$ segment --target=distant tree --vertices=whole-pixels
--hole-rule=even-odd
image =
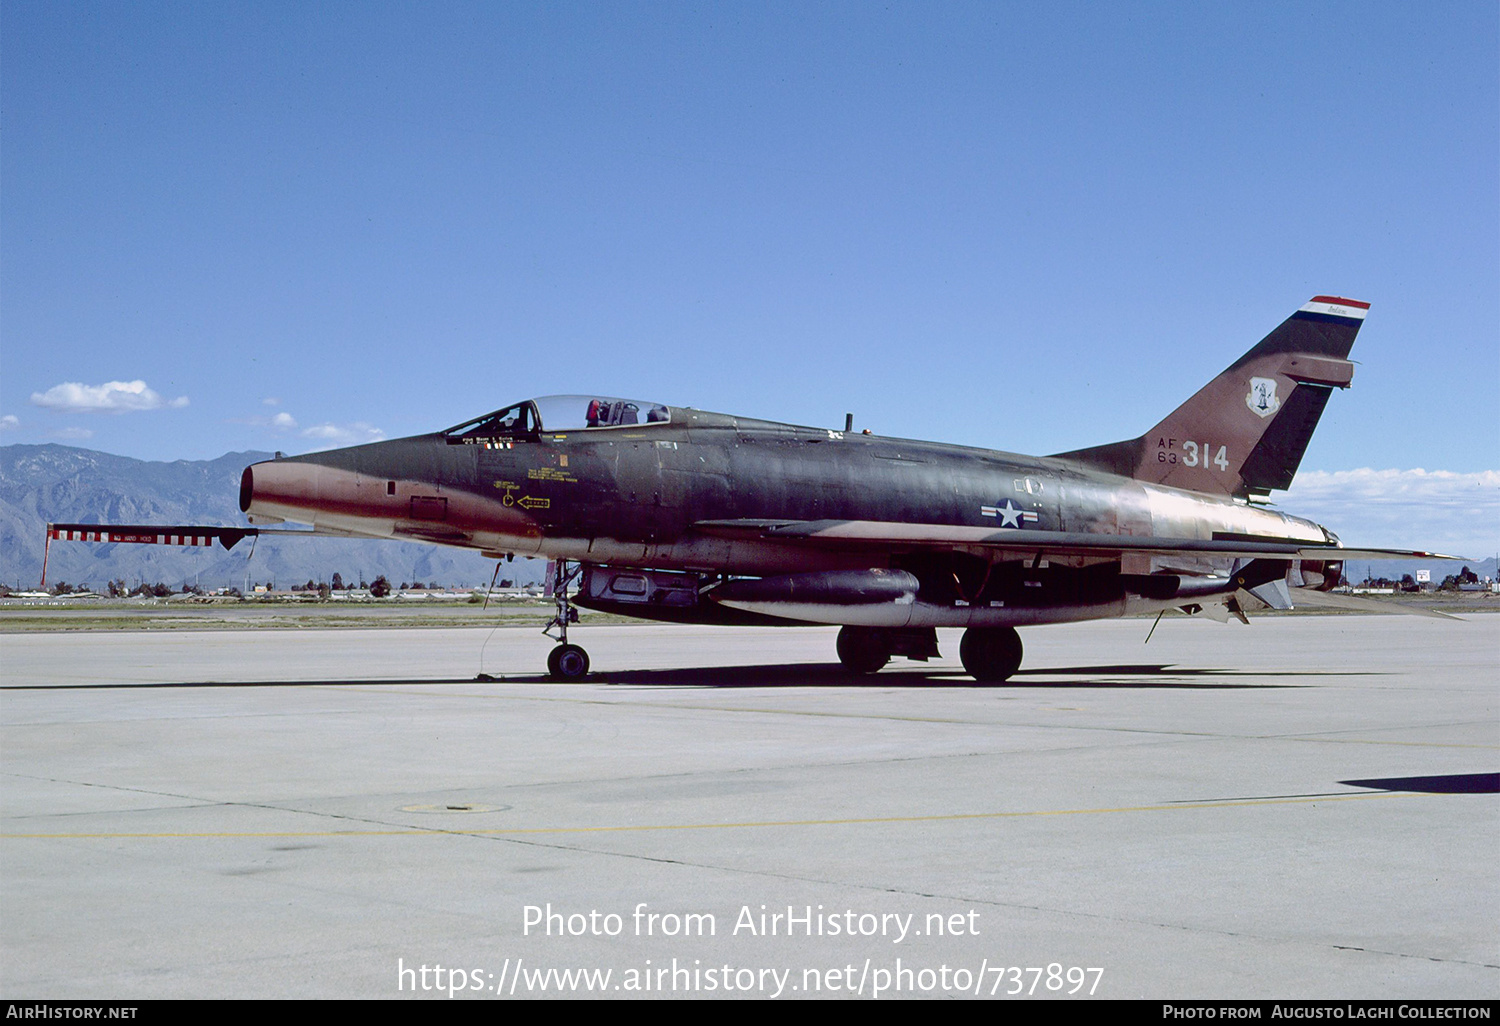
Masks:
[[[1457,591],[1460,585],[1478,583],[1478,576],[1466,564],[1457,575],[1447,575],[1440,585],[1438,590],[1447,591]]]
[[[52,594],[58,596],[70,594],[74,591],[73,587],[64,581],[58,581],[50,590]]]
[[[387,579],[384,575],[380,575],[376,579],[368,588],[370,595],[375,598],[383,598],[389,596],[392,590],[391,586]]]
[[[333,590],[345,590],[346,586],[343,581],[341,574],[337,572],[332,575],[331,588]]]
[[[331,595],[331,589],[329,585],[324,583],[319,583],[317,586],[317,592],[320,599],[325,600],[329,599]]]

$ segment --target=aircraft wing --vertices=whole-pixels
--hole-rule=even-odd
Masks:
[[[1155,537],[966,526],[843,520],[794,521],[786,520],[719,520],[696,522],[694,528],[706,534],[724,537],[748,537],[785,540],[840,548],[875,547],[1010,549],[1020,554],[1050,553],[1060,555],[1103,556],[1131,553],[1256,558],[1344,560],[1350,559],[1463,558],[1418,550],[1386,549],[1349,549],[1334,545],[1319,545],[1296,539],[1253,538],[1241,535],[1216,534],[1212,539]]]

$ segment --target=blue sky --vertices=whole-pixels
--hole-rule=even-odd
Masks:
[[[1355,388],[1334,398],[1306,458],[1308,515],[1340,488],[1339,532],[1351,542],[1422,545],[1436,532],[1485,554],[1500,546],[1500,333],[1500,17],[1494,4],[230,4],[5,3],[0,29],[0,442],[61,441],[149,459],[204,458],[248,448],[297,451],[439,428],[533,394],[593,391],[837,428],[848,410],[873,431],[1042,454],[1138,435],[1314,294],[1339,294],[1374,304],[1357,344]],[[1362,509],[1378,507],[1380,537],[1360,534]]]

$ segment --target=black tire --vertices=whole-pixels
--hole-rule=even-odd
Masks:
[[[577,645],[568,644],[556,646],[548,656],[548,668],[550,676],[557,680],[577,681],[586,677],[589,670],[589,658],[585,650]]]
[[[1017,630],[1009,627],[991,628],[972,627],[966,630],[961,642],[960,655],[965,670],[979,682],[1003,682],[1019,669],[1023,655],[1023,646]]]
[[[891,658],[890,646],[883,632],[878,628],[843,626],[839,633],[836,645],[838,656],[843,667],[850,673],[863,674],[873,674],[885,666]]]

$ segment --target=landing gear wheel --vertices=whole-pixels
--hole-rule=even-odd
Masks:
[[[581,680],[589,673],[589,657],[582,647],[570,644],[563,644],[554,648],[548,656],[548,670],[552,679],[574,681]]]
[[[1010,627],[988,628],[971,627],[965,631],[960,647],[960,657],[965,670],[979,682],[1003,682],[1018,670],[1022,660],[1023,648],[1021,640],[1015,629]]]
[[[839,631],[836,646],[840,662],[847,671],[858,674],[873,674],[885,666],[891,658],[890,646],[883,632],[877,628],[845,626]]]
[[[560,642],[548,655],[548,674],[555,680],[575,681],[584,679],[589,669],[589,659],[583,647],[567,643],[568,624],[578,622],[578,613],[571,603],[568,591],[570,583],[585,570],[581,563],[569,570],[567,561],[560,560],[550,565],[553,575],[551,593],[557,607],[557,613],[542,631],[546,636]],[[558,632],[555,636],[551,633],[554,627]]]

